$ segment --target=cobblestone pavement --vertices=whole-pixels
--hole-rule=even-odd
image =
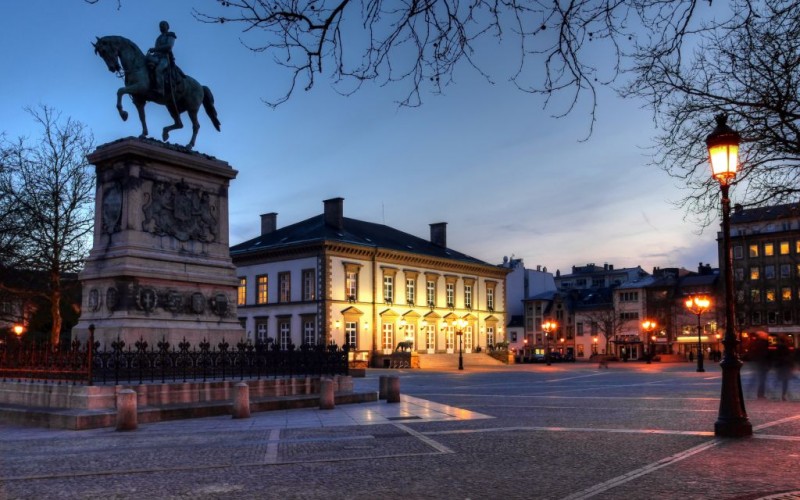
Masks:
[[[71,432],[0,425],[0,498],[118,498],[479,499],[519,498],[554,499],[800,499],[800,382],[790,401],[747,399],[747,410],[756,434],[750,439],[717,439],[712,434],[719,407],[720,373],[716,366],[698,374],[690,364],[613,364],[609,370],[596,370],[596,365],[580,364],[522,365],[496,369],[441,372],[371,370],[365,379],[356,379],[356,390],[378,390],[378,375],[399,375],[404,399],[398,405],[381,402],[339,406],[333,410],[308,409],[254,414],[249,420],[218,417],[141,425],[137,431],[122,433],[107,429]],[[750,372],[743,371],[746,396],[750,396]]]

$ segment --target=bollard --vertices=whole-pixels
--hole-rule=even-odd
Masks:
[[[386,397],[387,403],[400,403],[400,381],[398,376],[392,376],[388,377],[387,386],[387,395]]]
[[[136,392],[130,389],[122,389],[117,395],[116,402],[117,412],[116,431],[128,431],[137,429],[138,424],[137,403],[137,396]]]
[[[247,418],[251,417],[250,410],[249,387],[247,383],[241,382],[234,386],[234,399],[232,412],[232,416],[234,419]]]
[[[319,409],[324,410],[335,409],[334,388],[334,381],[328,378],[320,379],[320,396]]]
[[[388,382],[389,376],[379,376],[379,400],[383,400],[387,399],[388,386]]]

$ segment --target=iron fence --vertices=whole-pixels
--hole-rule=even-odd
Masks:
[[[240,342],[233,346],[224,340],[215,345],[205,340],[194,346],[184,340],[175,345],[163,340],[151,345],[142,338],[131,346],[120,340],[111,343],[110,349],[100,347],[99,342],[93,342],[93,349],[88,349],[89,343],[72,342],[67,350],[47,345],[0,345],[0,379],[5,380],[33,380],[95,384],[202,381],[236,379],[255,379],[285,376],[314,376],[348,374],[348,350],[334,345],[317,346],[303,345],[297,349],[293,344],[282,350],[276,343],[262,343]]]

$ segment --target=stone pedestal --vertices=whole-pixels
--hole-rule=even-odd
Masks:
[[[93,248],[80,275],[83,287],[82,308],[78,325],[73,330],[73,337],[85,341],[88,336],[88,325],[95,324],[95,340],[108,345],[118,338],[130,346],[142,337],[152,347],[164,337],[173,347],[184,338],[194,346],[205,338],[214,345],[224,338],[231,346],[245,337],[236,313],[238,279],[229,254],[228,185],[238,173],[225,162],[183,148],[145,139],[127,138],[100,146],[87,158],[96,168],[97,181]]]

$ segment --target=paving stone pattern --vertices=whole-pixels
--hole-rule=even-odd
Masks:
[[[0,425],[0,499],[107,498],[444,499],[728,499],[733,500],[800,499],[800,384],[796,381],[791,401],[756,400],[748,387],[751,373],[744,371],[747,410],[756,434],[748,439],[716,439],[712,433],[719,406],[720,374],[716,366],[697,374],[692,364],[612,364],[609,370],[597,371],[595,364],[534,365],[443,371],[369,371],[366,378],[356,380],[356,390],[378,390],[378,375],[399,375],[403,400],[398,405],[381,402],[338,406],[333,410],[308,409],[258,413],[248,420],[222,417],[144,424],[131,433],[102,429],[75,432]]]

